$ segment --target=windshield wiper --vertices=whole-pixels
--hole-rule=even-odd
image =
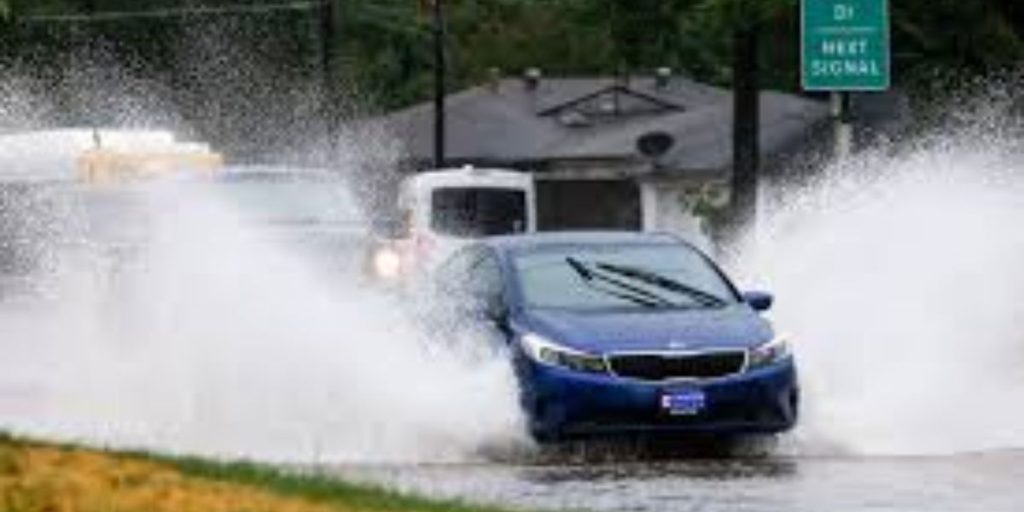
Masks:
[[[656,294],[595,271],[582,262],[570,256],[566,257],[566,261],[580,277],[588,287],[606,294],[641,305],[652,308],[668,306],[676,306],[672,302]],[[618,289],[611,289],[598,285],[595,280],[612,285]]]
[[[623,276],[631,278],[665,289],[682,293],[694,299],[702,305],[708,307],[720,307],[728,304],[726,300],[713,294],[648,270],[635,267],[601,262],[593,263],[597,268]]]

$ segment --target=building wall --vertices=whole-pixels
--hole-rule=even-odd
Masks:
[[[535,174],[537,183],[539,229],[544,230],[589,229],[607,229],[655,231],[675,234],[706,250],[712,249],[712,241],[704,229],[704,221],[692,213],[692,193],[709,181],[705,179],[638,178],[648,172],[644,163],[630,162],[590,161],[586,162],[559,162]]]
[[[644,181],[640,185],[643,207],[643,230],[648,231],[667,232],[680,236],[704,250],[710,250],[712,246],[711,239],[704,230],[704,221],[692,213],[689,193],[698,184],[681,180],[670,181]]]

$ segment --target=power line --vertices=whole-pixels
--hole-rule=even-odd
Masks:
[[[301,0],[272,4],[218,6],[158,9],[143,11],[114,11],[98,12],[91,14],[74,14],[40,15],[16,18],[17,22],[28,23],[77,22],[95,22],[114,21],[134,19],[161,18],[212,15],[243,14],[267,14],[285,11],[306,11],[322,7],[322,2],[314,0]]]

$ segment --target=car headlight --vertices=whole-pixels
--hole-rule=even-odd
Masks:
[[[771,340],[757,347],[750,349],[748,355],[748,369],[757,369],[780,361],[791,355],[788,337],[784,335],[780,335],[775,337]]]
[[[377,250],[373,256],[373,269],[376,277],[383,280],[388,280],[397,279],[400,275],[402,271],[402,265],[401,256],[393,249],[385,247]]]
[[[543,337],[532,333],[528,333],[521,337],[521,344],[526,354],[532,359],[542,364],[559,367],[586,373],[608,373],[608,368],[604,358],[559,345]]]

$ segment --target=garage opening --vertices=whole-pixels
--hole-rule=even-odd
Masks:
[[[628,180],[585,180],[549,181],[537,180],[538,228],[543,231],[581,229],[639,230],[642,226],[641,199],[639,187],[635,182]]]

